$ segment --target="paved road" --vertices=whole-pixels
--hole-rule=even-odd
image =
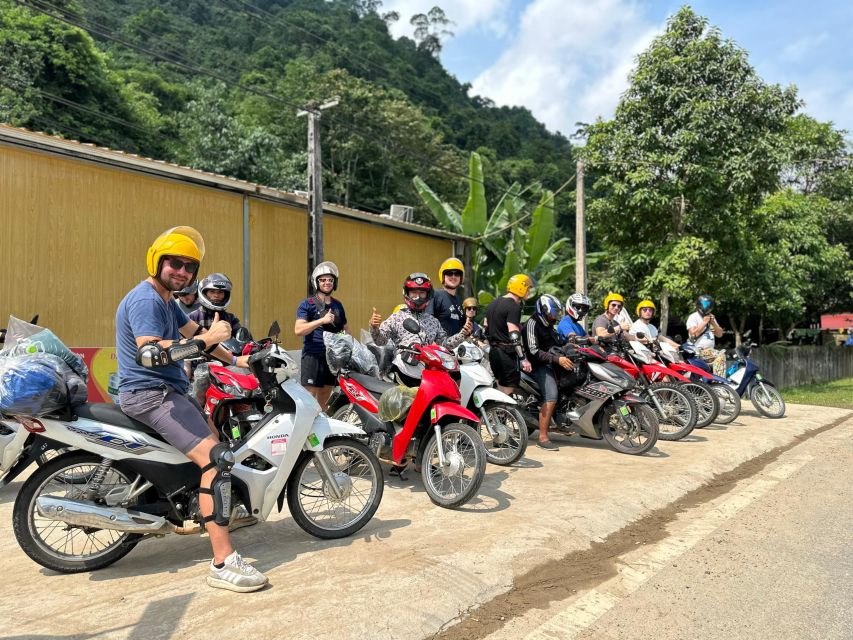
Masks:
[[[752,412],[747,405],[743,417],[731,425],[704,429],[682,442],[662,442],[650,455],[639,457],[616,454],[603,443],[568,439],[556,454],[533,448],[523,463],[513,468],[490,467],[479,500],[456,512],[432,506],[418,480],[387,480],[384,500],[372,522],[354,537],[338,541],[316,541],[300,530],[286,513],[234,535],[237,547],[271,577],[271,587],[255,594],[239,595],[208,588],[204,581],[210,551],[207,539],[174,536],[144,542],[114,566],[91,574],[57,575],[36,565],[20,551],[10,529],[11,509],[20,481],[0,490],[0,557],[3,561],[0,601],[3,638],[204,638],[231,635],[247,638],[349,639],[430,637],[442,630],[471,640],[527,623],[526,634],[564,609],[571,597],[618,574],[614,558],[631,548],[644,549],[663,540],[681,511],[726,497],[733,481],[749,478],[775,460],[781,447],[790,447],[817,430],[834,425],[826,434],[853,424],[851,411],[791,406],[784,420],[766,420]],[[510,608],[478,623],[477,617],[505,593],[522,597]],[[669,596],[664,612],[681,602]],[[594,621],[611,614],[604,608]],[[790,449],[797,450],[820,435]]]
[[[662,640],[695,638],[737,640],[798,638],[853,639],[853,487],[853,421],[792,448],[758,473],[739,482],[721,496],[685,511],[669,524],[663,540],[628,551],[615,558],[616,575],[543,608],[529,611],[487,636],[491,640],[517,639],[540,640],[552,639],[607,640],[643,638]]]

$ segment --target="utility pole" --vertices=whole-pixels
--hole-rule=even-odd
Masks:
[[[309,296],[314,295],[314,289],[309,277],[316,266],[323,261],[323,207],[321,147],[319,122],[323,111],[337,105],[340,101],[336,98],[322,104],[310,103],[297,113],[299,117],[308,115],[308,189],[309,193],[308,202],[309,214],[307,256],[307,287]]]
[[[578,160],[576,167],[576,262],[575,277],[576,279],[575,290],[586,295],[587,289],[585,219],[584,176],[584,164],[583,160]]]

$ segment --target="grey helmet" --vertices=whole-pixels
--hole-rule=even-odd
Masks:
[[[231,297],[232,283],[228,277],[221,273],[213,273],[204,278],[199,284],[198,289],[200,304],[211,311],[224,311],[230,303]],[[208,290],[219,290],[225,292],[225,296],[222,302],[218,304],[213,303],[207,296]]]
[[[569,297],[566,302],[565,309],[569,316],[578,321],[583,319],[589,311],[591,304],[590,299],[582,293],[576,292]]]
[[[311,277],[311,283],[315,291],[319,291],[318,277],[330,275],[334,278],[333,291],[337,290],[339,275],[338,267],[332,261],[324,261],[316,266],[312,272]]]
[[[193,283],[178,291],[173,293],[177,297],[189,295],[198,295],[198,282],[193,282]]]

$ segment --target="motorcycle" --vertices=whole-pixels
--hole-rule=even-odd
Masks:
[[[560,432],[598,440],[604,439],[613,449],[621,453],[637,455],[647,452],[656,444],[659,431],[658,419],[648,405],[647,400],[632,392],[635,383],[632,377],[616,366],[602,361],[605,356],[593,349],[580,346],[586,343],[587,338],[574,338],[574,347],[567,345],[550,349],[555,355],[568,357],[573,360],[583,381],[575,387],[571,394],[566,393],[566,377],[559,373],[558,381],[561,391],[552,421]],[[542,400],[538,385],[534,379],[526,373],[521,373],[520,392],[515,396],[533,431],[538,428],[538,416]]]
[[[203,524],[198,503],[200,469],[146,425],[127,416],[113,403],[84,404],[62,416],[38,417],[14,416],[28,434],[17,455],[0,450],[0,474],[16,475],[25,448],[74,448],[37,469],[23,484],[13,507],[13,530],[20,546],[29,557],[43,566],[66,574],[103,568],[121,559],[145,538],[185,532],[185,521]],[[333,539],[348,536],[362,528],[373,516],[383,496],[382,470],[374,454],[353,436],[364,436],[358,428],[326,417],[308,391],[285,375],[296,366],[279,346],[271,343],[249,358],[249,365],[270,410],[250,431],[231,443],[235,463],[231,473],[232,503],[241,502],[249,512],[264,522],[277,504],[280,511],[286,498],[292,517],[303,530],[319,538]],[[68,483],[69,475],[86,478],[83,482]],[[4,466],[14,458],[10,470]]]
[[[784,417],[786,406],[784,400],[776,387],[762,375],[757,364],[749,358],[752,348],[758,345],[749,340],[750,330],[744,333],[744,343],[727,353],[735,359],[727,368],[726,377],[730,385],[740,397],[747,395],[758,412],[768,418],[776,419]]]
[[[357,422],[368,435],[370,448],[383,460],[392,464],[400,478],[410,460],[419,465],[425,490],[433,503],[446,508],[460,507],[476,495],[485,475],[486,453],[482,440],[475,427],[481,420],[461,404],[459,387],[451,374],[458,374],[458,364],[452,353],[438,345],[415,343],[410,346],[398,347],[395,361],[399,357],[410,373],[422,376],[411,404],[395,421],[383,421],[378,416],[383,394],[395,391],[397,384],[366,375],[342,370],[339,379],[341,394],[336,400],[337,415]],[[420,325],[409,317],[402,326],[413,335],[420,335]]]
[[[480,416],[479,431],[485,447],[487,461],[495,465],[508,466],[519,460],[525,453],[528,443],[528,432],[525,421],[512,397],[494,388],[495,380],[492,373],[481,364],[485,354],[481,348],[472,343],[463,343],[456,347],[455,354],[459,363],[460,378],[459,385],[461,404]]]

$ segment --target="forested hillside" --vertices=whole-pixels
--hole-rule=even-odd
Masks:
[[[485,161],[490,200],[516,180],[525,185],[536,179],[553,189],[573,173],[573,149],[564,136],[550,133],[524,108],[498,108],[486,99],[468,96],[468,88],[442,68],[438,55],[446,19],[440,11],[422,16],[417,39],[393,39],[389,34],[388,21],[412,17],[382,14],[381,3],[373,0],[56,0],[49,2],[0,0],[0,120],[288,189],[306,188],[306,121],[296,111],[306,103],[338,97],[341,103],[323,115],[323,135],[326,200],[370,210],[386,210],[391,203],[419,205],[411,177],[421,174],[440,192],[462,199],[467,191],[467,152],[478,150]]]

